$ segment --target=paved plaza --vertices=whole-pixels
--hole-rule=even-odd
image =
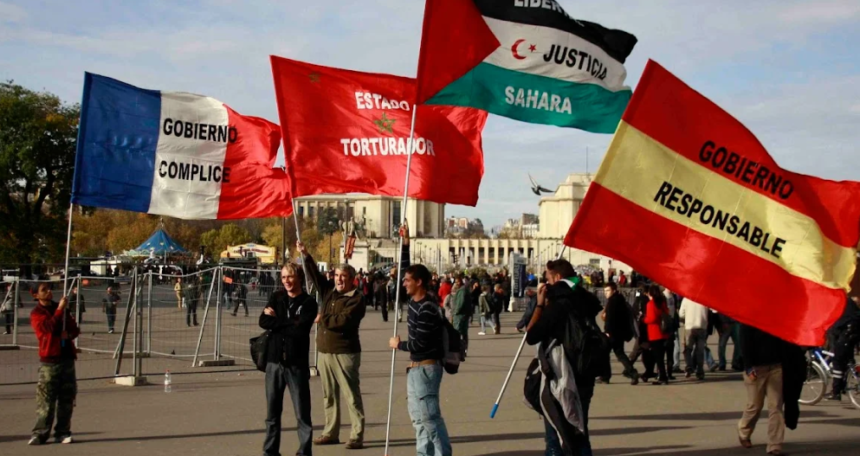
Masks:
[[[148,377],[157,385],[133,388],[116,386],[109,380],[81,381],[73,423],[74,445],[25,446],[34,420],[34,385],[0,386],[0,455],[56,454],[89,456],[108,455],[261,455],[264,432],[265,402],[262,372],[174,375],[173,393],[164,394],[160,376]],[[700,456],[746,454],[765,454],[766,411],[753,438],[754,449],[745,451],[738,446],[735,428],[745,402],[745,391],[738,373],[709,374],[704,383],[680,379],[664,388],[647,384],[631,386],[619,375],[621,365],[614,363],[615,376],[611,384],[597,386],[591,413],[592,444],[597,455],[671,454]],[[477,336],[478,328],[471,326],[470,356],[457,375],[444,377],[441,403],[456,455],[543,455],[543,423],[522,401],[523,372],[535,350],[527,346],[496,419],[489,419],[489,413],[521,337],[513,327],[521,314],[503,314],[503,335]],[[391,352],[386,347],[392,330],[391,323],[383,323],[380,314],[370,309],[362,325],[362,387],[367,420],[366,449],[348,453],[342,445],[314,448],[316,455],[383,455]],[[849,407],[847,401],[840,405],[825,403],[803,408],[799,430],[786,432],[785,452],[794,455],[860,455],[860,411]],[[414,433],[406,408],[405,369],[408,354],[398,352],[390,455],[414,454]],[[284,415],[283,455],[293,454],[296,448],[295,420],[288,401]],[[322,396],[319,378],[311,381],[315,435],[323,426]],[[348,439],[348,423],[342,430],[341,441]],[[716,352],[716,338],[711,338],[711,347]],[[405,322],[398,332],[405,337]],[[248,331],[258,332],[250,321]],[[344,421],[348,422],[348,413],[343,409]]]

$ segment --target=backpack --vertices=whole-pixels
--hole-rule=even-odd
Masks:
[[[447,373],[452,375],[458,373],[460,363],[464,358],[461,347],[461,341],[459,332],[454,328],[452,324],[444,315],[441,308],[437,306],[439,310],[442,323],[442,347],[444,355],[442,362],[444,368]]]
[[[587,378],[595,378],[600,377],[605,379],[611,377],[610,354],[610,342],[608,338],[597,326],[595,322],[591,319],[579,317],[572,312],[569,315],[568,326],[563,345],[573,365],[575,375]]]

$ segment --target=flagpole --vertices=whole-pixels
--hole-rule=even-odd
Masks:
[[[413,110],[409,137],[408,142],[408,151],[402,208],[402,219],[404,224],[407,219],[408,189],[409,185],[412,156],[415,148],[414,143],[414,134],[417,110],[417,104],[412,104]],[[400,236],[397,264],[397,272],[395,285],[395,307],[393,337],[398,336],[398,322],[400,318],[400,306],[399,302],[400,298],[403,249],[403,236]],[[396,353],[398,349],[392,349],[389,389],[387,421],[386,426],[386,435],[384,455],[388,456],[389,452],[390,434],[395,365]]]
[[[527,332],[523,337],[506,377],[496,401],[491,411],[490,418],[493,419],[497,412],[501,401],[516,366],[525,344],[526,342]],[[567,245],[563,245],[561,250],[556,259],[561,259]]]
[[[69,213],[69,217],[67,235],[67,239],[65,255],[65,266],[63,284],[63,296],[65,297],[67,293],[67,287],[69,275],[70,254],[70,250],[72,227],[73,211],[74,203],[70,203]]]

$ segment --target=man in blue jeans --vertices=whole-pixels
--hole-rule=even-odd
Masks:
[[[429,270],[423,265],[411,265],[405,269],[403,284],[410,299],[408,306],[408,341],[401,341],[398,335],[390,339],[390,348],[409,352],[411,361],[407,372],[407,389],[408,409],[416,434],[416,455],[421,456],[452,456],[452,450],[446,426],[441,414],[439,395],[443,372],[442,361],[444,357],[443,346],[443,316],[438,305],[427,290],[431,277]],[[408,236],[408,227],[401,227],[401,235],[404,239],[401,265],[407,266],[409,259]]]

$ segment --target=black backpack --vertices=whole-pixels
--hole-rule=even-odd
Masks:
[[[570,311],[568,321],[568,326],[563,345],[573,366],[575,375],[593,379],[598,377],[606,379],[611,377],[610,354],[610,342],[608,338],[597,326],[593,319],[582,317]]]
[[[442,346],[444,357],[442,360],[443,366],[446,372],[453,375],[458,373],[460,363],[464,360],[464,355],[461,346],[460,334],[447,319],[439,306],[435,306],[439,309],[440,316],[442,323]]]

